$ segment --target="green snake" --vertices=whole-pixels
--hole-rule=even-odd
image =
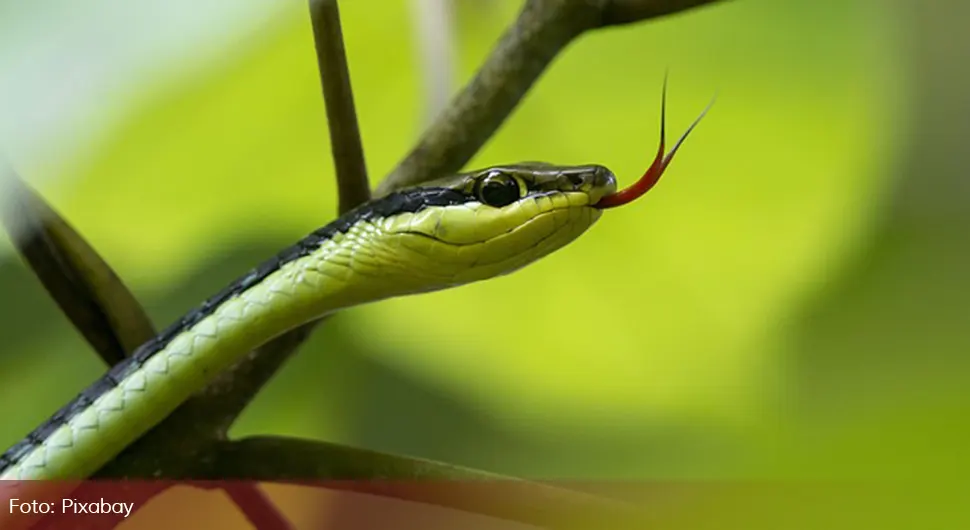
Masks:
[[[684,133],[668,154],[664,154],[664,120],[662,111],[660,146],[651,166],[635,184],[619,192],[613,172],[600,165],[570,166],[530,163],[491,167],[423,183],[364,203],[299,241],[220,291],[132,353],[0,457],[0,480],[86,479],[174,411],[185,400],[250,351],[289,330],[340,310],[384,299],[450,288],[510,273],[549,254],[575,240],[600,218],[602,210],[629,203],[647,192],[659,179],[679,147],[706,112],[706,108]]]

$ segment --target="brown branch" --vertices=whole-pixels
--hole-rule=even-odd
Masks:
[[[223,444],[216,449],[210,470],[212,478],[275,481],[296,481],[306,485],[362,493],[438,506],[550,528],[616,528],[643,518],[643,514],[627,503],[542,484],[431,461],[397,456],[329,443],[279,437],[255,437]]]
[[[379,186],[375,194],[379,196],[391,191],[459,171],[503,123],[553,60],[569,43],[588,30],[614,25],[646,20],[718,1],[711,0],[528,0],[513,26],[507,30],[485,63],[474,78],[424,134],[417,145]]]

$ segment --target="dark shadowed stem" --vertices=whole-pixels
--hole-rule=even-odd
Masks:
[[[155,335],[155,331],[146,312],[104,259],[38,194],[25,183],[0,160],[0,171],[8,186],[0,206],[0,218],[13,243],[26,263],[67,318],[81,334],[108,367],[121,361],[137,347]]]
[[[254,437],[224,444],[217,452],[211,470],[219,479],[241,479],[273,481],[296,481],[330,489],[362,493],[444,507],[549,528],[614,528],[643,519],[644,513],[627,503],[542,484],[445,464],[390,455],[341,445],[279,437]]]
[[[359,130],[346,55],[336,0],[311,0],[309,4],[319,71],[323,90],[331,141],[331,147],[338,185],[339,211],[345,212],[370,199],[370,194],[363,148]]]
[[[383,195],[391,191],[459,171],[497,130],[557,55],[575,38],[590,29],[645,20],[717,1],[713,0],[603,0],[596,2],[585,0],[528,0],[512,27],[508,29],[475,77],[425,132],[418,144],[377,188],[376,195]]]

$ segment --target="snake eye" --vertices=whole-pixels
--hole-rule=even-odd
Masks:
[[[513,177],[507,174],[499,172],[491,172],[479,181],[477,187],[477,194],[482,203],[486,204],[493,207],[504,207],[518,200],[521,196],[521,191],[519,182]]]

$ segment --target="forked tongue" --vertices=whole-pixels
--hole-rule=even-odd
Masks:
[[[662,97],[660,144],[654,160],[642,176],[632,185],[613,194],[605,196],[593,206],[600,209],[606,209],[624,205],[634,201],[644,195],[657,183],[672,160],[675,154],[691,132],[699,123],[714,103],[714,98],[688,128],[674,145],[670,152],[665,155],[665,119],[667,80],[665,76]]]

